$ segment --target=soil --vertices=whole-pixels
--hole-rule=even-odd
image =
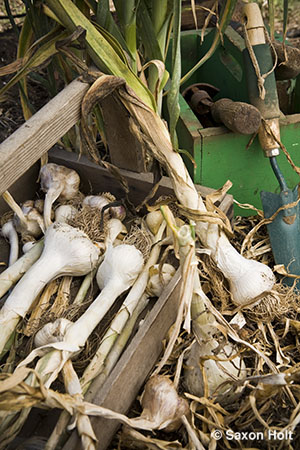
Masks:
[[[3,97],[0,101],[0,143],[14,132],[24,121],[23,113],[19,96],[19,90],[17,85],[14,85]],[[18,38],[15,32],[11,29],[5,29],[0,35],[0,68],[16,60],[17,54],[17,46]],[[29,78],[28,85],[29,98],[33,111],[39,110],[50,98],[48,93],[44,87],[30,79]],[[5,85],[12,76],[13,75],[6,75],[0,78],[0,89]]]
[[[15,85],[8,93],[0,103],[0,141],[2,141],[20,126],[24,120],[23,117],[22,111],[18,97],[18,89]],[[0,55],[1,67],[15,60],[17,51],[17,41],[15,33],[11,30],[7,30],[0,34]],[[9,76],[0,77],[0,89],[9,80]]]

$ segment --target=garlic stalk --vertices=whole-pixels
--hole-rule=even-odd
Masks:
[[[21,257],[13,264],[5,270],[0,274],[0,298],[21,278],[38,259],[42,252],[44,245],[43,239],[38,242],[25,254]]]
[[[193,344],[186,362],[186,368],[184,372],[184,381],[188,391],[194,395],[201,397],[205,394],[205,376],[208,390],[207,395],[214,393],[221,383],[231,378],[239,378],[245,376],[245,365],[241,357],[236,354],[237,350],[235,346],[229,343],[225,345],[220,342],[221,335],[218,329],[216,320],[212,314],[206,310],[204,299],[206,296],[202,289],[198,271],[194,276],[193,292],[191,304],[191,314],[193,330],[196,340]],[[182,243],[186,242],[186,245],[181,247],[181,251],[183,258],[187,255],[187,245],[192,239],[190,227],[182,226],[179,232],[179,238],[183,239]],[[200,367],[201,363],[203,367],[203,372]],[[218,393],[222,393],[219,389]],[[195,255],[194,259],[196,263]]]
[[[97,325],[102,319],[118,296],[129,288],[135,281],[143,266],[143,257],[140,251],[131,245],[123,244],[116,247],[109,247],[102,262],[99,267],[97,274],[97,282],[101,292],[95,300],[77,321],[66,328],[64,338],[59,342],[50,343],[33,350],[28,356],[19,366],[20,367],[29,363],[37,356],[41,355],[48,350],[48,354],[41,358],[37,363],[36,370],[44,380],[45,386],[49,387],[55,379],[67,360],[70,358],[73,353],[79,351],[85,344],[88,338]],[[55,224],[48,229],[53,228]],[[67,225],[59,225],[63,227]]]
[[[236,355],[236,347],[228,343],[225,345],[220,344],[220,333],[218,329],[216,320],[212,314],[206,310],[204,302],[205,294],[202,289],[198,271],[196,271],[194,275],[190,308],[193,330],[196,340],[193,344],[188,357],[184,374],[184,382],[190,393],[202,397],[204,393],[205,382],[203,378],[203,373],[200,367],[201,360],[207,383],[208,390],[207,394],[210,395],[216,390],[221,383],[231,378],[238,378],[245,375],[245,365],[241,357]],[[182,267],[186,261],[190,264],[197,264],[197,259],[195,253],[195,243],[189,226],[185,225],[178,230],[179,251]],[[193,255],[189,260],[189,254]],[[185,271],[182,276],[186,276]]]
[[[22,247],[22,250],[23,254],[28,253],[36,244],[36,240],[32,240],[25,242]]]
[[[41,168],[40,173],[41,188],[46,193],[44,205],[44,219],[45,227],[48,228],[51,224],[51,209],[53,204],[58,198],[62,200],[70,200],[78,193],[80,182],[80,177],[74,170],[52,163],[48,163]]]
[[[105,363],[101,365],[101,370],[97,374],[97,389],[100,389],[106,380],[119,358],[132,334],[133,329],[139,316],[146,307],[148,303],[146,296],[143,296],[134,310],[117,340],[113,347],[113,348],[105,358]],[[54,450],[59,447],[62,447],[66,439],[62,432],[66,430],[71,417],[67,411],[63,411],[60,416],[50,437],[47,442],[46,449],[49,450]],[[82,377],[81,384],[83,391],[83,395],[91,384],[84,382]],[[88,368],[87,368],[83,376],[84,378]]]
[[[9,243],[10,249],[9,257],[8,266],[10,266],[15,263],[18,259],[19,249],[19,245],[18,236],[13,224],[13,220],[10,220],[4,224],[1,229],[1,233],[3,237],[7,239]]]
[[[72,275],[76,276],[85,275],[93,269],[97,263],[99,256],[99,251],[85,233],[66,224],[53,223],[46,231],[44,243],[44,248],[41,256],[27,272],[15,287],[3,306],[0,312],[0,324],[1,328],[0,347],[0,354],[2,351],[7,341],[17,325],[20,319],[24,317],[37,296],[48,282],[62,275]]]
[[[189,390],[192,394],[202,396],[204,393],[204,382],[201,370],[199,366],[202,357],[204,370],[207,380],[208,389],[210,395],[225,380],[231,376],[236,377],[243,375],[242,371],[246,368],[240,356],[235,356],[236,352],[235,347],[229,344],[222,347],[219,341],[220,334],[216,320],[212,314],[206,310],[205,303],[205,294],[202,289],[197,268],[198,261],[195,252],[195,240],[193,234],[193,227],[186,225],[180,227],[176,227],[174,218],[168,207],[164,206],[161,209],[163,214],[174,234],[179,246],[178,252],[179,254],[182,277],[182,298],[176,325],[170,339],[164,356],[160,362],[155,373],[159,372],[169,356],[177,337],[182,319],[184,319],[184,328],[190,331],[190,322],[192,318],[193,330],[197,340],[192,347],[185,372],[185,382]],[[219,363],[214,360],[214,356],[218,359],[227,359],[234,356],[233,360]]]
[[[65,338],[65,334],[66,328],[71,326],[71,322],[62,319],[46,325],[35,335],[35,346],[40,347],[52,341],[52,343],[54,338],[49,336],[59,336],[58,341],[63,341]],[[111,356],[109,364],[105,366],[104,379],[106,378],[106,374],[110,371],[118,358],[121,351],[131,333],[133,326],[140,311],[138,306],[146,306],[142,300],[132,312],[132,301],[129,301],[132,320],[127,320],[128,314],[122,307],[122,309],[126,317],[126,324],[124,332],[126,328],[125,340],[123,334],[120,337],[120,341],[122,341],[122,345],[119,345],[117,350]],[[100,373],[100,369],[104,369],[102,362],[105,358],[101,357],[104,351],[103,348],[106,341],[104,337],[98,351],[98,364],[97,369],[93,362],[86,368],[81,384],[85,393],[90,384],[90,380]],[[47,444],[47,448],[51,449],[55,449],[61,434],[56,432],[57,427],[60,429],[66,427],[69,421],[69,415],[64,411],[61,415],[58,423]],[[133,288],[135,291],[135,296],[139,295],[143,293],[147,282],[146,269],[149,271],[148,262],[136,281]],[[156,245],[152,250],[152,256],[149,257],[150,263],[158,258],[159,254],[159,250]],[[113,220],[118,230],[118,222],[121,223],[115,219],[110,219]],[[132,289],[127,297],[132,298]],[[160,240],[162,234],[158,234],[158,240]],[[163,233],[165,226],[163,226],[160,233]],[[53,351],[52,359],[55,360],[55,355]],[[99,359],[101,359],[100,368],[99,370]],[[114,319],[112,326],[117,319]],[[68,384],[68,379],[64,381]],[[138,285],[138,289],[134,287]],[[39,367],[43,367],[41,363]]]
[[[167,268],[163,268],[162,272],[163,284],[156,278],[157,274],[151,275],[147,285],[146,293],[143,296],[145,274],[153,260],[158,258],[158,249],[154,247],[148,261],[145,266],[142,273],[140,274],[131,290],[124,301],[120,309],[112,321],[107,331],[103,337],[96,353],[85,370],[81,382],[85,391],[92,380],[99,374],[102,369],[107,356],[112,349],[113,352],[113,346],[117,339],[121,334],[127,322],[140,301],[145,302],[143,297],[160,295],[165,284],[167,284],[175,273],[175,269],[167,263]]]
[[[165,228],[165,223],[162,223],[156,235],[153,239],[154,244],[147,261],[142,270],[124,301],[120,309],[111,323],[109,328],[103,337],[96,353],[84,372],[81,382],[85,392],[91,381],[93,379],[99,374],[102,369],[107,356],[112,349],[115,342],[120,335],[131,315],[132,316],[139,302],[144,302],[144,297],[159,294],[163,284],[158,280],[153,281],[151,275],[149,280],[150,271],[152,267],[158,260],[160,253],[160,244]],[[173,272],[168,266],[167,274],[166,276],[162,275],[164,281],[167,283],[176,270],[171,265]],[[154,285],[156,293],[151,291]],[[145,290],[147,290],[147,294],[145,295]]]
[[[143,266],[143,257],[140,251],[131,245],[123,244],[116,247],[109,246],[105,254],[104,260],[100,265],[96,276],[97,282],[101,292],[89,307],[73,325],[68,329],[65,337],[65,341],[69,342],[78,347],[78,349],[84,346],[87,339],[94,329],[110,308],[118,296],[131,287],[134,282],[141,271]]]
[[[81,439],[83,449],[96,450],[97,439],[92,427],[89,416],[84,413],[78,412],[75,418],[76,422],[72,424],[72,428],[77,427],[78,433]],[[71,360],[67,360],[62,370],[63,374],[65,387],[67,392],[74,397],[83,401],[83,397],[81,387],[79,381],[78,376],[73,367]]]
[[[173,149],[169,133],[161,118],[149,108],[145,106],[131,89],[127,86],[119,92],[119,97],[137,126],[142,132],[140,136],[145,136],[144,141],[149,150],[164,167],[169,175],[176,196],[181,205],[195,214],[196,226],[196,232],[204,246],[211,249],[211,256],[221,271],[225,271],[231,286],[234,290],[234,302],[240,304],[244,304],[268,293],[272,288],[275,282],[274,275],[269,267],[261,263],[250,266],[247,259],[243,257],[237,258],[235,249],[231,245],[223,230],[217,225],[209,226],[207,222],[201,221],[201,215],[207,215],[207,209],[202,199],[199,195],[183,161],[179,153]],[[245,283],[248,274],[248,290],[242,292],[240,284]],[[239,282],[241,276],[244,281]],[[208,228],[210,236],[207,236]]]

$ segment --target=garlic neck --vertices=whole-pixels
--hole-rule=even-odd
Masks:
[[[84,346],[88,338],[102,319],[112,306],[118,296],[124,292],[124,284],[120,280],[115,277],[110,280],[98,296],[84,313],[80,317],[75,323],[73,323],[67,331],[65,337],[65,341],[71,342],[80,348]]]
[[[45,197],[44,206],[44,218],[45,228],[47,229],[52,223],[51,219],[52,207],[53,203],[57,200],[60,195],[62,191],[63,187],[61,184],[57,183],[53,183],[53,184],[48,190]]]

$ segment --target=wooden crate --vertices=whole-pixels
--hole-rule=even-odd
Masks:
[[[3,169],[0,175],[0,194],[8,189],[19,203],[35,197],[39,167],[38,160],[80,117],[80,102],[88,87],[76,81],[68,87],[27,122],[0,146],[0,163]],[[96,378],[86,396],[87,400],[125,414],[137,396],[138,392],[153,368],[162,351],[162,342],[168,330],[175,320],[178,306],[180,279],[180,275],[178,271],[146,317],[143,326],[137,332],[113,370],[107,382],[98,390]],[[107,171],[90,161],[85,157],[78,158],[76,154],[56,148],[49,151],[49,161],[75,169],[81,177],[81,191],[86,194],[110,191],[118,198],[123,198],[124,190]],[[133,203],[138,204],[144,199],[153,185],[152,173],[137,173],[121,170],[122,174],[126,177],[130,189],[129,198]],[[99,441],[97,449],[106,450],[118,427],[119,422],[98,418],[91,418],[95,433]],[[232,196],[226,194],[218,206],[232,219],[233,203]],[[156,196],[173,194],[170,181],[167,177],[163,177]],[[73,432],[63,450],[72,450],[82,448],[75,432]],[[1,259],[6,258],[7,246],[3,238],[0,242],[1,248]],[[196,186],[200,193],[205,197],[212,189]],[[0,205],[0,215],[8,209],[1,198]],[[28,424],[26,430],[34,430],[35,424]],[[69,108],[66,103],[68,98]]]

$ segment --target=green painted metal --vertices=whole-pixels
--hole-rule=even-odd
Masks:
[[[256,137],[250,148],[246,149],[251,137],[230,132],[225,127],[203,128],[181,95],[180,100],[181,113],[177,128],[179,147],[188,151],[195,163],[188,157],[183,156],[186,165],[195,183],[214,188],[220,188],[229,178],[233,184],[230,192],[238,202],[251,204],[257,208],[262,209],[260,191],[280,193],[279,187],[267,157],[266,159]],[[220,93],[215,98],[223,98],[227,97],[237,101],[248,101],[247,87],[243,62],[244,40],[233,30],[229,27],[224,37],[224,47],[220,46],[211,58],[188,80],[183,89],[192,83],[201,82],[211,83],[220,89]],[[209,48],[213,38],[213,32],[208,32],[202,45],[201,42],[201,30],[182,32],[182,55],[183,75],[191,68]],[[287,115],[281,121],[281,140],[289,152],[296,165],[300,166],[300,114]],[[278,158],[278,162],[286,179],[289,188],[293,188],[300,182],[299,177],[289,164],[285,156],[281,154]],[[300,112],[300,77],[294,80],[293,107],[295,112]],[[235,205],[235,215],[251,216],[254,211],[242,209]]]
[[[250,137],[231,132],[224,127],[202,128],[196,117],[182,97],[180,99],[181,113],[178,125],[178,135],[181,148],[188,150],[194,160],[195,164],[187,157],[183,156],[186,165],[194,181],[199,184],[214,188],[220,188],[229,178],[233,184],[230,192],[238,202],[250,204],[262,210],[260,195],[261,190],[278,193],[280,192],[277,181],[270,166],[269,159],[265,157],[257,138],[247,150]],[[300,166],[300,114],[294,114],[281,121],[281,140],[290,153],[295,163]],[[277,158],[289,188],[293,188],[300,181],[299,177],[291,167],[284,154],[282,152]],[[242,209],[235,205],[235,215],[241,215],[245,216],[253,214],[253,211]]]

